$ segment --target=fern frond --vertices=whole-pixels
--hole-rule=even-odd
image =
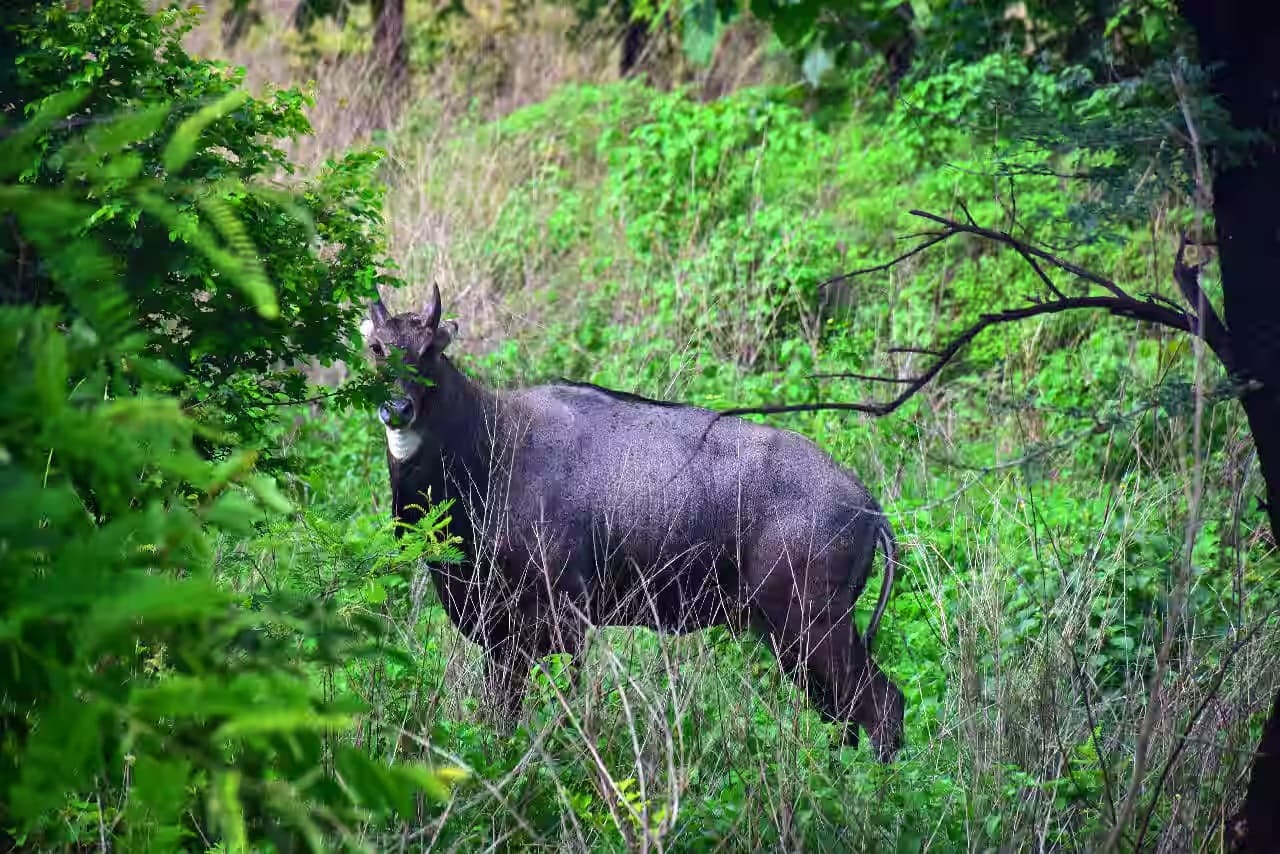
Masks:
[[[162,162],[165,170],[171,175],[179,174],[195,153],[200,136],[205,129],[219,119],[233,112],[250,99],[249,93],[241,89],[235,89],[213,103],[202,108],[181,123],[166,146],[162,155]]]

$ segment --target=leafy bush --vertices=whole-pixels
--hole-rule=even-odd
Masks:
[[[150,16],[138,0],[102,0],[81,11],[60,3],[43,5],[28,24],[17,28],[20,44],[14,105],[30,113],[57,93],[74,86],[84,95],[72,118],[45,131],[17,166],[23,185],[50,187],[77,180],[107,152],[122,148],[116,168],[96,186],[92,209],[75,227],[122,261],[121,282],[144,329],[152,333],[151,352],[178,367],[183,378],[173,390],[201,421],[224,435],[203,434],[206,450],[256,444],[280,403],[306,397],[302,361],[346,359],[359,366],[346,331],[356,327],[361,306],[379,284],[391,285],[381,229],[382,190],[372,179],[380,158],[376,152],[355,153],[328,163],[315,177],[299,178],[280,145],[310,131],[303,111],[311,100],[297,88],[275,90],[263,98],[250,97],[241,87],[244,70],[190,57],[180,44],[196,13],[172,8]],[[24,267],[5,286],[5,300],[73,310],[44,268]],[[196,121],[206,145],[179,161],[165,154],[161,142],[186,120]],[[132,175],[174,179],[151,185],[143,195],[130,195]],[[250,309],[238,289],[249,288],[260,311]],[[358,382],[343,393],[351,398],[363,387]],[[128,115],[129,119],[104,125],[106,118]]]
[[[271,479],[255,470],[256,451],[231,451],[215,463],[197,452],[196,440],[210,433],[179,394],[216,376],[166,358],[196,340],[233,376],[246,376],[258,365],[231,330],[202,327],[197,288],[204,287],[222,317],[250,318],[244,337],[265,339],[271,317],[300,317],[268,278],[276,263],[258,252],[239,216],[245,209],[277,227],[268,239],[279,239],[298,206],[275,207],[243,186],[236,203],[221,204],[233,186],[209,171],[187,179],[193,164],[214,164],[225,138],[209,128],[242,97],[233,94],[182,118],[156,102],[119,115],[89,112],[94,86],[45,93],[30,103],[31,120],[0,137],[0,212],[10,223],[3,255],[9,297],[0,312],[0,506],[0,733],[0,841],[47,849],[106,839],[130,849],[168,850],[200,839],[237,850],[258,846],[323,848],[335,837],[358,845],[360,829],[393,814],[416,815],[418,792],[444,798],[450,773],[423,763],[376,760],[346,735],[365,708],[349,696],[326,696],[308,676],[312,668],[397,652],[382,623],[285,596],[244,601],[216,581],[215,532],[246,536],[265,516],[290,510]],[[146,227],[174,226],[174,247],[130,243],[123,221]],[[123,33],[140,20],[136,6],[103,2],[94,13],[120,12]],[[149,250],[146,263],[173,275],[146,277],[129,247]],[[151,328],[170,319],[191,337],[162,339]],[[419,554],[448,559],[447,547],[427,537]],[[161,289],[156,301],[138,284],[145,279]]]
[[[537,137],[539,169],[512,189],[481,249],[502,283],[513,284],[543,268],[562,266],[595,239],[617,241],[608,255],[594,257],[574,271],[588,286],[545,294],[561,306],[572,300],[579,319],[576,345],[566,342],[564,356],[599,349],[599,331],[620,319],[616,294],[636,280],[648,283],[626,307],[645,316],[646,328],[633,330],[642,360],[652,357],[656,380],[669,368],[666,356],[690,338],[707,339],[721,358],[771,366],[780,358],[779,345],[815,314],[818,283],[832,271],[839,256],[837,233],[828,217],[813,214],[823,191],[830,142],[793,108],[768,91],[747,90],[710,104],[700,103],[684,90],[659,95],[629,84],[606,87],[583,87],[563,92],[553,104],[520,110],[499,124],[496,139],[518,147]],[[550,118],[562,127],[565,114],[584,117],[565,133],[548,127]],[[569,362],[564,370],[591,371],[593,367]]]

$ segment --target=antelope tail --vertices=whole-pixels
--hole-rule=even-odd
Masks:
[[[896,573],[897,559],[897,545],[887,519],[883,519],[877,531],[877,539],[885,558],[885,565],[883,581],[877,604],[868,624],[863,640],[868,653],[870,653],[875,636],[892,591]]]

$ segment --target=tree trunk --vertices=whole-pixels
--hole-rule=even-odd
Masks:
[[[882,52],[889,71],[889,85],[896,92],[899,84],[906,76],[914,59],[917,45],[914,11],[911,2],[902,2],[891,13],[902,23],[901,33],[884,47]]]
[[[1252,433],[1265,486],[1265,502],[1273,536],[1280,537],[1280,273],[1280,198],[1280,147],[1276,143],[1280,113],[1280,18],[1259,4],[1232,0],[1183,0],[1183,15],[1196,33],[1202,63],[1212,71],[1210,87],[1238,129],[1263,132],[1270,138],[1250,150],[1251,158],[1227,165],[1220,162],[1214,181],[1214,208],[1223,292],[1224,320],[1230,333],[1241,379],[1253,386],[1241,400]],[[1255,757],[1244,808],[1231,822],[1242,851],[1280,852],[1280,697],[1278,693]]]
[[[384,80],[389,90],[388,95],[392,97],[399,95],[407,76],[407,55],[404,37],[404,0],[374,0],[375,26],[373,41],[374,54],[384,74]]]
[[[620,77],[629,77],[638,70],[638,64],[647,44],[648,23],[632,19],[633,9],[632,0],[621,0],[618,7],[624,29],[619,67]]]

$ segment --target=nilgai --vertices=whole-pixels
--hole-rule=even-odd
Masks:
[[[642,626],[681,634],[719,624],[751,629],[768,638],[784,669],[799,681],[825,719],[843,724],[845,744],[856,744],[859,724],[869,732],[879,760],[889,762],[902,744],[904,697],[868,654],[892,586],[897,553],[890,527],[879,505],[855,476],[801,435],[701,409],[575,382],[493,391],[465,376],[445,354],[457,325],[442,322],[439,288],[421,312],[392,315],[379,300],[361,329],[376,361],[385,365],[398,352],[397,395],[378,408],[386,433],[394,517],[416,523],[428,502],[455,499],[449,531],[464,540],[465,563],[431,568],[432,579],[442,605],[458,630],[485,650],[486,689],[508,721],[519,709],[533,660],[556,652],[578,653],[586,626]],[[885,583],[864,637],[857,634],[852,610],[871,573],[877,546],[885,553]]]

